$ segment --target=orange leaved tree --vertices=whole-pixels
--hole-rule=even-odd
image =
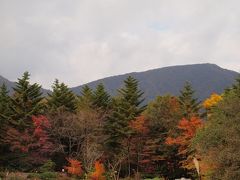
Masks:
[[[193,163],[193,157],[194,155],[190,149],[189,145],[190,146],[192,138],[195,136],[196,132],[199,128],[203,126],[203,123],[201,119],[197,117],[191,117],[189,120],[185,118],[183,118],[179,121],[178,126],[177,126],[180,131],[178,136],[174,138],[173,137],[169,137],[167,138],[165,143],[169,145],[179,145],[178,152],[178,153],[184,157],[185,157],[183,161],[182,162],[182,166],[189,169],[193,169],[194,168]]]
[[[149,163],[148,154],[145,154],[144,152],[144,148],[146,143],[148,132],[149,132],[148,123],[145,117],[145,116],[142,115],[131,121],[129,125],[133,131],[133,133],[131,139],[132,142],[129,154],[130,153],[132,157],[131,163],[134,163],[136,168],[137,169],[133,169],[138,173],[140,165],[142,165],[148,163]]]
[[[80,161],[73,159],[70,158],[66,160],[69,162],[69,166],[65,166],[64,168],[66,169],[68,173],[72,175],[81,176],[83,172],[82,167],[82,165]]]
[[[94,167],[95,165],[95,170],[91,175],[91,179],[94,180],[104,180],[106,179],[104,175],[105,171],[104,165],[100,162],[98,161],[96,161]]]

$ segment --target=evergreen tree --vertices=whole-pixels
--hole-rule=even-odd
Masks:
[[[4,136],[8,122],[9,119],[11,114],[10,105],[10,97],[8,96],[8,92],[7,88],[5,84],[3,84],[0,88],[0,152],[2,155],[1,151],[2,149],[2,145],[3,143],[1,141],[2,141],[2,137]]]
[[[82,108],[89,107],[93,107],[94,103],[94,95],[92,89],[87,85],[85,85],[82,89],[80,93],[81,93],[81,96],[79,98],[79,106]]]
[[[109,150],[113,150],[116,151],[121,145],[123,140],[131,135],[132,132],[130,127],[129,126],[129,122],[139,116],[145,108],[145,106],[140,106],[144,99],[142,99],[143,92],[141,92],[138,88],[138,81],[132,77],[129,76],[124,82],[124,87],[121,89],[119,91],[120,96],[116,99],[113,102],[113,106],[112,111],[108,118],[106,120],[104,129],[106,134],[108,138],[106,142],[106,146]]]
[[[21,129],[23,129],[32,125],[31,116],[36,115],[43,113],[44,109],[44,107],[42,103],[42,99],[41,86],[35,83],[31,85],[29,81],[30,74],[27,72],[25,72],[22,77],[23,78],[19,78],[17,84],[16,82],[16,87],[12,88],[14,89],[14,93],[12,97],[11,98],[11,118],[10,122],[14,127],[18,127]]]
[[[6,85],[4,83],[0,88],[0,122],[1,124],[8,119],[9,119],[11,113],[9,112],[11,112],[10,109],[10,98],[8,94],[10,92],[7,89]]]
[[[107,109],[109,106],[111,99],[110,95],[105,91],[105,88],[103,84],[102,83],[100,84],[96,87],[96,89],[93,93],[93,102],[94,106],[99,107],[105,109]]]
[[[49,94],[48,103],[50,107],[52,110],[56,110],[58,108],[62,107],[66,108],[66,110],[71,112],[75,112],[77,108],[77,99],[73,92],[63,83],[58,83],[60,82],[56,79],[52,87],[53,89],[53,90],[52,94]]]
[[[135,117],[139,116],[144,110],[145,110],[146,106],[140,106],[144,101],[146,99],[142,99],[144,92],[140,91],[138,85],[138,81],[134,78],[131,76],[129,76],[124,82],[125,85],[124,88],[123,88],[117,91],[119,92],[122,99],[124,101],[128,102],[130,105],[134,110],[134,112],[133,112]]]
[[[120,151],[121,151],[121,146],[122,140],[128,136],[130,132],[130,129],[128,125],[129,121],[129,115],[127,111],[127,105],[129,108],[129,104],[128,104],[120,99],[121,98],[116,98],[114,99],[113,100],[113,105],[111,114],[107,117],[104,127],[104,131],[105,133],[108,137],[106,141],[106,148],[110,153],[112,152],[116,153]]]
[[[183,89],[183,90],[180,91],[179,101],[181,110],[183,115],[183,117],[187,118],[191,118],[193,116],[199,116],[199,111],[201,107],[200,108],[200,103],[197,98],[194,98],[194,94],[195,92],[192,88],[191,84],[188,82],[187,81]]]

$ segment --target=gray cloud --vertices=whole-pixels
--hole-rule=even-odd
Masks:
[[[104,77],[134,71],[139,71],[171,65],[200,63],[205,62],[215,63],[226,68],[240,71],[239,63],[240,53],[238,49],[240,45],[240,13],[238,9],[240,2],[236,0],[200,0],[130,0],[50,0],[43,0],[39,1],[33,0],[0,0],[0,20],[1,24],[0,33],[0,74],[14,81],[27,69],[32,75],[32,80],[40,83],[45,87],[49,88],[55,78],[58,78],[71,86],[74,86]]]

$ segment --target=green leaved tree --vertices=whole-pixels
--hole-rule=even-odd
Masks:
[[[192,142],[193,147],[197,149],[197,151],[201,158],[200,164],[201,170],[201,174],[208,179],[219,179],[223,180],[234,179],[240,179],[240,148],[240,110],[240,79],[238,78],[233,86],[223,95],[223,99],[212,109],[211,114],[207,120],[204,127],[198,131],[195,137]]]
[[[68,86],[63,83],[58,83],[60,82],[56,79],[52,87],[53,88],[53,92],[50,94],[49,95],[48,100],[48,104],[51,110],[55,110],[61,107],[64,107],[67,111],[71,112],[75,112],[77,108],[77,99],[73,92],[68,88]]]
[[[81,90],[80,94],[81,94],[79,98],[79,107],[82,108],[92,108],[94,103],[94,94],[92,89],[87,85],[85,85]]]
[[[9,91],[8,91],[6,86],[4,83],[0,88],[0,121],[1,125],[9,119],[11,113],[10,109],[10,105],[11,101],[9,95],[8,96]]]
[[[107,137],[105,145],[106,151],[111,158],[113,160],[118,157],[118,154],[125,154],[127,161],[127,168],[129,177],[131,173],[130,152],[130,143],[131,135],[133,134],[133,130],[130,126],[130,122],[138,117],[142,113],[145,107],[140,104],[145,100],[141,97],[143,96],[143,92],[139,89],[137,80],[130,76],[124,81],[124,87],[118,90],[120,96],[113,100],[113,105],[112,110],[110,114],[106,120],[104,130]]]
[[[195,92],[192,87],[190,83],[188,82],[187,81],[184,87],[180,92],[179,100],[180,106],[182,113],[183,117],[188,118],[190,118],[194,116],[199,116],[200,105],[201,101],[200,103],[197,98],[194,98],[194,94]]]
[[[27,72],[25,72],[22,77],[18,79],[18,82],[16,82],[16,87],[13,88],[14,92],[13,96],[11,98],[11,109],[10,124],[14,126],[15,128],[24,129],[24,128],[32,126],[32,122],[31,119],[33,115],[37,115],[43,113],[44,111],[44,106],[42,102],[43,97],[42,96],[41,90],[41,86],[36,83],[35,83],[31,85],[29,81],[30,74]]]
[[[105,90],[105,88],[103,84],[101,82],[96,88],[96,89],[93,93],[93,105],[97,107],[101,108],[105,110],[108,108],[109,108],[111,101],[111,97]]]

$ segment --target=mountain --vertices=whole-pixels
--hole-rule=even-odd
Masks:
[[[151,70],[143,72],[135,72],[122,75],[109,77],[95,81],[86,84],[84,84],[90,86],[93,90],[99,83],[103,83],[105,86],[107,91],[112,95],[116,95],[117,93],[116,89],[118,89],[123,86],[123,82],[128,76],[132,76],[138,80],[141,90],[145,92],[145,97],[147,102],[154,99],[157,96],[166,94],[179,95],[179,91],[183,88],[185,82],[187,81],[191,83],[193,87],[196,92],[196,96],[201,100],[205,99],[214,92],[217,93],[222,93],[225,89],[233,84],[235,80],[239,73],[229,70],[224,69],[214,64],[206,64],[199,64],[189,65],[173,66],[156,69]],[[79,94],[83,85],[72,88],[72,91]]]
[[[11,95],[12,91],[13,93],[12,87],[16,86],[15,85],[15,83],[10,81],[7,79],[1,76],[0,77],[0,85],[2,85],[4,83],[7,87]]]
[[[11,88],[15,87],[15,82],[10,81],[7,79],[1,76],[0,77],[0,87],[4,82],[7,87],[7,89],[8,89],[10,94],[14,93],[13,92],[13,89]],[[51,92],[52,91],[48,90],[42,88],[41,90],[44,96],[48,95],[46,94]]]

